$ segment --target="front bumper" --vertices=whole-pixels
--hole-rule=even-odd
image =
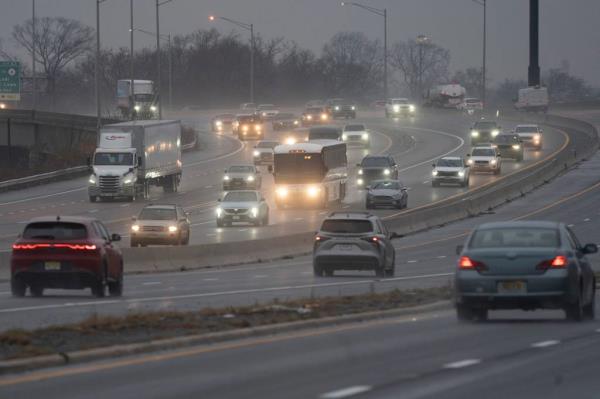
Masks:
[[[465,176],[461,177],[457,175],[453,176],[438,176],[440,175],[432,177],[432,181],[437,183],[456,184],[461,184],[466,182],[468,178],[468,177]]]
[[[217,217],[217,220],[226,223],[254,223],[260,219],[260,215],[253,217],[249,212],[242,214],[232,214],[224,213]]]
[[[241,182],[234,181],[228,182],[224,182],[223,185],[223,190],[225,191],[240,190],[247,190],[245,189],[256,190],[258,186],[258,184],[256,180],[252,182],[243,181]]]
[[[131,233],[130,237],[130,241],[132,245],[140,244],[151,245],[170,245],[178,242],[179,232],[168,232],[141,232]]]
[[[500,169],[500,165],[501,164],[497,163],[493,165],[489,163],[487,164],[481,164],[473,163],[471,166],[471,172],[494,172]]]
[[[380,206],[384,207],[385,206],[390,206],[397,207],[401,205],[402,203],[402,199],[400,198],[386,197],[379,196],[381,197],[374,196],[372,197],[368,197],[366,198],[366,202],[368,205],[376,207]]]
[[[130,197],[135,195],[135,185],[128,185],[126,186],[120,186],[117,191],[110,190],[112,191],[104,191],[98,186],[88,186],[88,196],[93,197],[111,198]]]

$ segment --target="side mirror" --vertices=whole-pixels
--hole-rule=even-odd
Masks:
[[[187,220],[184,216],[184,218],[179,219],[180,222],[187,222]]]
[[[262,196],[260,200],[263,202],[267,200],[263,197]]]
[[[113,233],[110,240],[116,242],[121,241],[121,236],[119,234]]]
[[[459,255],[463,252],[464,246],[462,245],[458,245],[456,248],[456,254]]]
[[[432,164],[432,167],[435,168],[436,166],[436,164]]]
[[[466,157],[471,157],[471,154],[466,154]]]
[[[224,169],[224,173],[228,173],[228,170],[226,169]]]
[[[218,197],[217,202],[222,202],[222,200],[223,199],[219,198]]]
[[[390,239],[392,240],[402,238],[405,236],[403,235],[401,235],[395,232],[392,232],[390,235]]]
[[[593,254],[598,252],[598,248],[596,244],[591,243],[587,243],[581,250],[581,252],[584,254]]]
[[[359,163],[357,163],[356,166],[359,167],[362,165]]]
[[[497,157],[501,157],[503,155],[501,153],[497,153]]]

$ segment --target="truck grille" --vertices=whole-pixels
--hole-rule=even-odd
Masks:
[[[489,161],[481,160],[477,160],[476,162],[475,160],[475,164],[480,165],[488,165],[489,163]]]
[[[117,193],[119,190],[119,180],[120,180],[119,176],[100,176],[99,180],[99,184],[101,192],[106,193]]]
[[[442,177],[457,176],[457,172],[451,171],[438,171],[437,176]]]
[[[145,231],[156,232],[160,232],[165,231],[165,227],[163,226],[142,226],[142,230]]]
[[[227,214],[236,215],[244,214],[248,212],[248,209],[225,209],[225,213]]]

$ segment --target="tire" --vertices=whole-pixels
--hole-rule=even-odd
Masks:
[[[323,271],[322,267],[321,267],[317,265],[313,265],[313,272],[314,276],[319,277],[323,277]]]
[[[97,196],[89,196],[89,200],[92,204],[93,203],[97,202]]]
[[[92,288],[91,286],[92,295],[97,298],[103,298],[105,295],[105,288],[104,281],[101,279],[93,283]]]
[[[33,297],[42,297],[43,295],[44,288],[41,286],[37,284],[35,284],[30,286],[30,292]]]
[[[262,225],[264,226],[268,226],[269,224],[269,214],[268,211],[265,215],[265,216],[262,221]]]
[[[17,278],[12,278],[11,281],[11,292],[14,297],[23,297],[25,296],[27,287],[26,284],[19,279]]]
[[[386,272],[385,265],[383,265],[379,267],[375,270],[375,273],[376,277],[383,278],[386,276]]]
[[[462,322],[473,321],[475,317],[475,315],[473,309],[465,305],[461,304],[456,304],[456,311],[457,319]]]
[[[113,297],[118,297],[122,296],[123,290],[123,278],[122,271],[117,281],[107,283],[108,287],[109,295]]]
[[[223,221],[219,219],[217,219],[216,223],[217,227],[223,227],[224,225]]]
[[[578,322],[581,322],[584,318],[584,312],[582,304],[581,292],[580,292],[577,299],[575,303],[570,304],[566,304],[564,309],[565,311],[567,320]]]
[[[139,244],[137,241],[135,241],[131,240],[130,243],[130,247],[134,248],[140,245]]]
[[[593,281],[593,289],[592,293],[591,302],[583,307],[583,314],[586,319],[590,320],[594,320],[595,318],[595,300],[596,294],[595,281]]]

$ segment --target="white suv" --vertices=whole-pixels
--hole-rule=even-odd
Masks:
[[[543,145],[543,131],[538,125],[534,124],[527,125],[517,125],[515,129],[514,128],[514,133],[518,135],[522,142],[524,146],[537,150],[541,150]]]
[[[438,187],[441,183],[458,184],[463,187],[468,187],[470,179],[470,167],[465,163],[461,157],[443,157],[433,164],[432,179],[432,187]]]
[[[497,148],[491,145],[481,145],[473,148],[471,154],[467,154],[468,160],[468,164],[473,172],[491,172],[494,174],[500,174],[501,170],[502,160],[501,155]]]
[[[401,116],[411,116],[415,115],[416,109],[415,105],[410,103],[407,98],[393,98],[387,100],[385,107],[385,112],[386,118]]]
[[[365,147],[369,147],[370,143],[370,136],[368,130],[364,124],[348,124],[344,126],[342,134],[342,141],[349,145],[359,145]]]

